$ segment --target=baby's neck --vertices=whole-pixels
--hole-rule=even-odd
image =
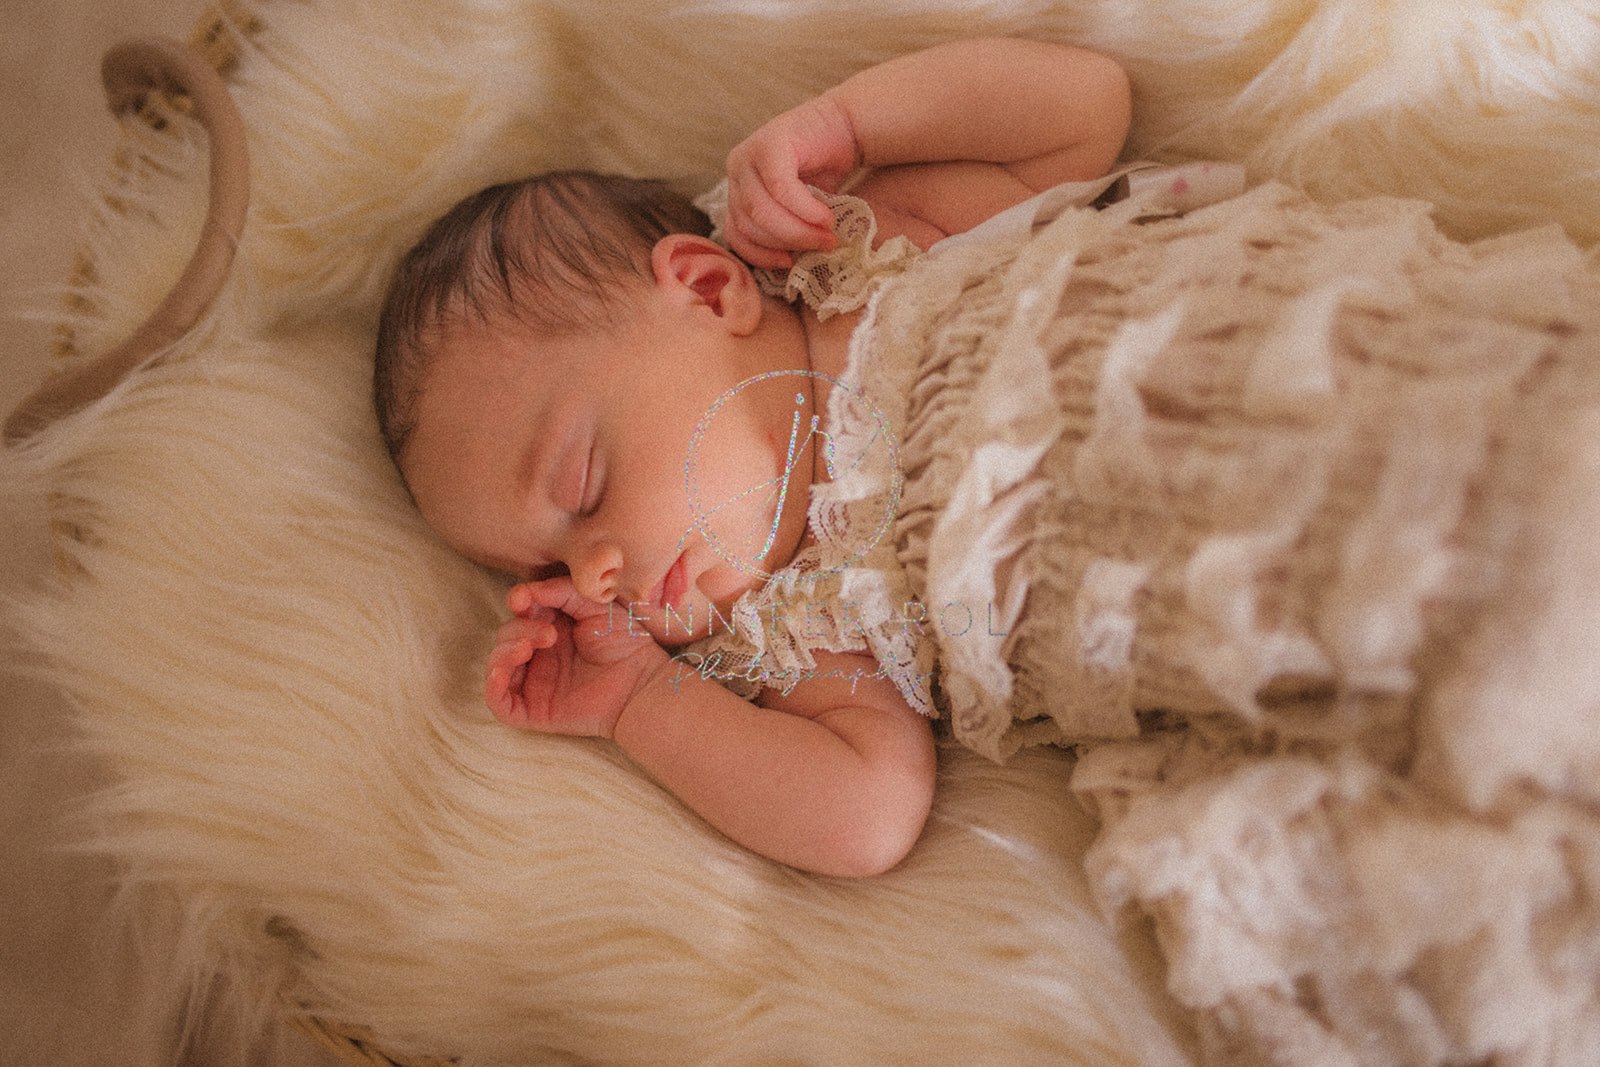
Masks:
[[[836,315],[825,321],[819,320],[814,312],[807,308],[791,308],[799,322],[804,335],[810,370],[834,379],[841,378],[846,370],[850,339],[861,316],[860,311]],[[819,411],[826,410],[824,397],[820,394],[816,397]],[[831,388],[827,381],[819,378],[818,386]]]
[[[822,322],[811,309],[801,307],[792,309],[804,334],[809,369],[812,373],[813,410],[825,423],[829,400],[834,388],[832,382],[843,378],[848,365],[849,343],[862,312],[855,312],[835,315]],[[829,473],[820,448],[814,451],[813,484],[829,480]]]
[[[767,304],[763,317],[764,342],[752,350],[759,352],[760,366],[751,368],[751,374],[795,370],[810,372],[812,413],[825,420],[834,381],[842,378],[847,368],[850,339],[862,312],[842,313],[822,322],[810,308],[792,305],[772,297],[765,297]],[[826,466],[817,450],[813,481],[828,481]]]
[[[793,350],[794,368],[810,372],[812,412],[825,423],[829,399],[835,386],[831,382],[843,378],[848,362],[849,342],[860,317],[860,312],[837,315],[823,322],[810,309],[779,303],[777,321],[781,322],[799,349]],[[811,448],[810,481],[807,487],[807,500],[810,486],[828,481],[830,477],[823,450],[813,444]],[[816,541],[808,522],[793,551],[798,552]]]

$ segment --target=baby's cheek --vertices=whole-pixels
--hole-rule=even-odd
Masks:
[[[706,600],[715,605],[725,615],[741,594],[759,584],[759,580],[754,576],[744,573],[725,563],[719,563],[707,568],[698,576],[695,586]]]
[[[763,490],[761,473],[758,469],[756,474],[737,482],[724,480],[714,508],[709,508],[699,516],[701,526],[722,557],[753,567],[758,566],[764,554],[770,551],[776,523],[778,490],[773,489],[771,480]],[[792,492],[787,494],[791,501],[804,495]]]

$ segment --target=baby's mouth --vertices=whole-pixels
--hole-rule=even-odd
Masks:
[[[685,552],[677,557],[662,578],[651,591],[650,600],[651,605],[659,610],[668,607],[677,608],[687,586]]]

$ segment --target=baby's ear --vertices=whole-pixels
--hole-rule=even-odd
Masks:
[[[730,331],[740,336],[753,332],[760,319],[763,308],[762,295],[748,266],[725,248],[706,238],[690,234],[671,234],[659,240],[652,251],[652,270],[657,284],[682,297],[685,301],[710,308]]]

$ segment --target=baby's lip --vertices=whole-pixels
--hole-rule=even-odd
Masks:
[[[675,608],[683,603],[683,594],[688,587],[688,564],[685,559],[689,552],[680,552],[661,578],[661,608]]]
[[[680,554],[673,562],[662,577],[652,588],[649,595],[649,604],[658,609],[670,606],[676,607],[681,599],[686,583],[685,578],[684,555]]]

